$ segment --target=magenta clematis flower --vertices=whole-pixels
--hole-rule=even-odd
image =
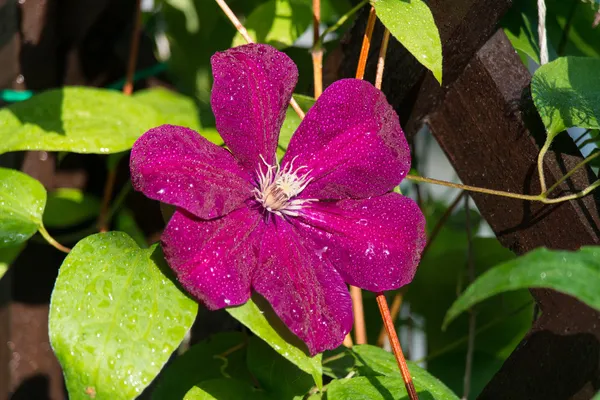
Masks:
[[[412,281],[425,241],[423,215],[413,200],[391,192],[409,171],[410,152],[396,114],[382,93],[367,82],[353,79],[340,80],[331,85],[308,112],[292,139],[280,165],[276,157],[278,137],[298,74],[295,64],[284,54],[267,45],[250,44],[215,54],[211,59],[214,77],[211,102],[218,130],[230,151],[210,143],[196,132],[179,126],[164,125],[146,132],[133,146],[130,168],[134,188],[149,197],[178,207],[161,238],[167,261],[185,289],[211,309],[244,304],[254,290],[267,299],[283,322],[306,343],[311,355],[338,347],[353,325],[352,306],[346,283],[375,292],[395,289]]]

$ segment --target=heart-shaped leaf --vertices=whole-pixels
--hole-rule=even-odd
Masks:
[[[42,216],[46,203],[47,194],[45,189],[40,182],[21,172],[10,169],[0,168],[0,247],[14,246],[24,242],[32,236],[42,225]]]
[[[140,249],[133,239],[121,232],[110,232],[89,236],[78,243],[67,256],[60,270],[52,296],[49,320],[49,328],[51,344],[62,366],[70,399],[135,399],[155,377],[180,343],[193,322],[197,312],[197,303],[184,294],[172,280],[159,247],[155,245],[148,249]]]

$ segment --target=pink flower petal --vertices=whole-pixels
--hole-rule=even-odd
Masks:
[[[130,167],[133,187],[152,199],[181,207],[199,217],[205,219],[215,218],[242,206],[244,201],[252,196],[252,187],[249,175],[243,171],[231,154],[226,150],[211,143],[193,130],[178,126],[162,125],[147,132],[136,141],[131,152]]]
[[[306,207],[299,218],[292,220],[303,236],[312,238],[320,247],[323,257],[328,259],[347,283],[375,292],[396,289],[411,282],[415,273],[426,241],[425,232],[425,218],[413,200],[395,193],[391,193],[383,196],[362,200],[344,200],[336,202],[318,202]]]
[[[338,80],[327,88],[315,104],[309,111],[292,138],[281,165],[284,165],[294,159],[294,167],[307,166],[313,180],[301,194],[301,198],[332,199],[359,198],[381,195],[390,191],[399,184],[410,169],[410,151],[399,122],[398,116],[387,101],[384,94],[366,81],[351,79]]]
[[[177,276],[183,287],[191,294],[200,300],[211,310],[245,303],[250,298],[252,273],[256,266],[259,246],[255,229],[260,222],[260,214],[243,207],[223,217],[208,221],[200,220],[182,211],[176,211],[167,226],[161,240],[166,260]]]
[[[261,156],[269,163],[274,164],[279,132],[285,117],[287,106],[297,81],[298,73],[297,68],[291,59],[283,53],[270,46],[261,44],[250,44],[233,48],[213,55],[211,59],[214,82],[211,97],[211,104],[216,120],[216,127],[226,144],[242,165],[250,172],[256,171],[258,164],[262,165]]]
[[[255,290],[267,299],[278,315],[291,331],[306,343],[311,355],[338,347],[353,324],[351,300],[346,286],[340,276],[327,260],[321,258],[315,251],[314,245],[311,241],[300,238],[289,223],[277,218],[275,223],[267,228],[263,239],[259,266],[254,274],[252,286]]]

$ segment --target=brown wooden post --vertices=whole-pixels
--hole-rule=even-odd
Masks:
[[[503,33],[497,30],[497,22],[510,5],[510,1],[431,0],[430,5],[442,37],[444,60],[444,83],[442,87],[395,41],[391,43],[383,90],[397,109],[407,135],[411,138],[426,123],[465,184],[530,194],[540,193],[535,164],[544,132],[529,95],[530,75]],[[481,394],[481,399],[590,399],[600,386],[600,314],[572,298],[550,290],[535,290],[531,292],[543,313],[528,334]],[[577,201],[549,206],[493,196],[473,194],[473,199],[502,244],[519,255],[541,246],[557,249],[575,249],[600,242],[597,194]],[[550,185],[583,158],[568,136],[560,135],[544,163]],[[340,76],[352,76],[345,69],[357,55],[365,18],[363,13],[346,40]],[[589,169],[582,169],[560,188],[567,190],[582,189],[596,178]],[[373,44],[377,49],[378,38],[376,33]],[[374,69],[374,56],[369,65]]]

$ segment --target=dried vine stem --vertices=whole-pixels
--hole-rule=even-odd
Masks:
[[[395,328],[390,316],[390,311],[388,307],[387,301],[383,293],[378,293],[376,298],[390,342],[393,352],[395,356],[406,388],[409,395],[410,400],[418,400],[418,396],[409,370],[401,348]]]
[[[385,295],[382,293],[378,293],[376,298],[385,328],[387,332],[393,352],[397,361],[405,386],[409,395],[410,400],[419,400],[415,388],[394,326],[394,318],[390,312]],[[389,30],[385,28],[380,49],[377,66],[375,86],[377,89],[381,90],[385,61],[390,34]],[[367,25],[367,30],[364,38],[367,39],[367,33],[370,42],[375,22],[375,10],[372,6]],[[364,64],[360,64],[356,75],[360,74],[358,70],[362,69],[361,73],[364,75],[364,67],[366,61],[368,50],[368,45],[366,52],[363,52],[365,45],[365,39],[363,41],[363,49],[361,49],[361,60]],[[397,296],[393,305],[395,316],[399,313],[402,301],[402,297]],[[373,15],[373,21],[370,20]]]
[[[315,100],[319,98],[323,90],[323,78],[322,74],[323,52],[322,46],[316,46],[320,39],[320,34],[319,34],[321,18],[320,0],[313,0],[313,47],[311,53],[313,64],[314,95]]]
[[[224,0],[215,0],[225,14],[232,23],[237,30],[248,43],[254,43],[253,39],[249,35],[245,27],[244,27]],[[290,105],[301,119],[305,118],[305,114],[293,97],[292,96],[289,103]]]
[[[130,49],[127,68],[126,80],[122,90],[123,94],[130,95],[133,93],[133,83],[138,55],[142,16],[141,15],[141,0],[136,0],[136,7],[134,19],[134,25],[132,33]],[[110,169],[105,184],[102,202],[97,224],[100,232],[106,232],[108,229],[109,220],[108,216],[110,203],[116,180],[117,168]]]
[[[362,301],[362,292],[360,288],[350,285],[350,294],[352,299],[354,315],[354,328],[355,340],[357,344],[363,344],[367,343],[366,324],[365,325],[364,311]],[[356,72],[356,79],[363,79],[372,36],[376,20],[376,16],[374,7],[371,7],[369,17],[364,35],[359,59]]]

